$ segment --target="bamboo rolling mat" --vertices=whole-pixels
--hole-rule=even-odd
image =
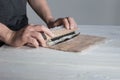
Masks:
[[[85,35],[81,34],[76,37],[74,37],[74,38],[69,40],[55,45],[48,47],[48,48],[62,51],[73,52],[80,52],[90,47],[91,46],[96,44],[96,45],[102,41],[106,40],[105,39],[104,37],[95,36],[89,35]]]

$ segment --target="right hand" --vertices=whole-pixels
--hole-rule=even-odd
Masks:
[[[13,32],[11,36],[10,37],[10,38],[7,43],[9,45],[17,47],[24,46],[22,45],[28,44],[28,46],[31,46],[36,48],[40,46],[46,47],[46,42],[41,34],[41,32],[43,32],[48,35],[48,36],[53,37],[54,35],[49,29],[42,25],[28,25],[28,26],[16,32]]]

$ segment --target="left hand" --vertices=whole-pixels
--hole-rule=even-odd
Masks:
[[[64,18],[59,18],[56,20],[53,19],[47,24],[49,28],[53,28],[54,27],[63,25],[66,29],[72,29],[77,28],[77,24],[73,18],[71,17],[66,17]]]

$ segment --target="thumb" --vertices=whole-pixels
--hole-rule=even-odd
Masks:
[[[62,25],[62,18],[60,18],[55,21],[53,26],[56,27],[54,26],[58,26]]]
[[[54,21],[51,21],[48,25],[49,28],[51,28],[62,25],[62,18],[60,18]]]

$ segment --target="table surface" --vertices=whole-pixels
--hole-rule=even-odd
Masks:
[[[86,34],[100,36],[108,38],[104,41],[106,42],[98,45],[96,45],[84,51],[79,53],[65,52],[59,51],[43,48],[34,49],[32,48],[14,48],[6,46],[1,47],[0,50],[0,80],[120,80],[120,26],[113,26],[95,25],[79,25],[80,30],[81,34]]]

